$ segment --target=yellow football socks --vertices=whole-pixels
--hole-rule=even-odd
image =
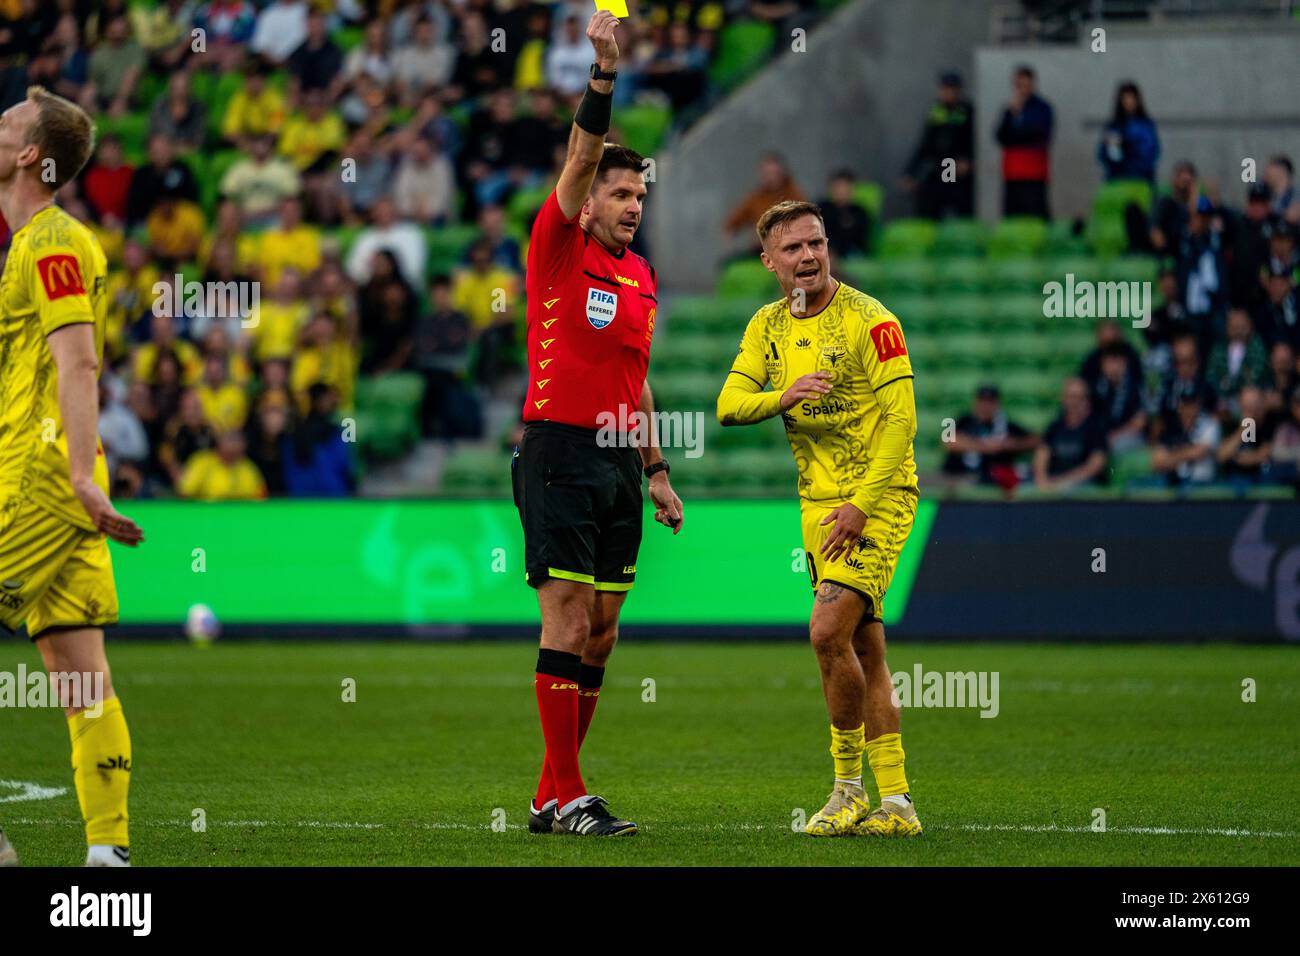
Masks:
[[[862,774],[862,755],[864,747],[865,726],[861,725],[853,729],[843,730],[831,725],[831,745],[830,749],[834,762],[836,780],[861,782]]]
[[[97,717],[88,716],[84,711],[68,718],[74,781],[85,825],[88,845],[129,846],[127,806],[131,763],[131,743],[120,700],[115,696],[103,702],[102,713]]]
[[[909,790],[904,771],[905,754],[902,746],[900,733],[887,733],[869,741],[865,745],[869,765],[872,769],[881,798],[897,795],[906,794]]]

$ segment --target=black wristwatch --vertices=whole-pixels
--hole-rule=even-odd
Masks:
[[[590,67],[589,73],[591,80],[602,81],[614,81],[618,75],[617,71],[607,72],[601,71],[594,61]]]
[[[667,460],[661,460],[644,467],[643,472],[647,479],[651,478],[656,474],[662,471],[666,474],[669,474],[671,469]]]

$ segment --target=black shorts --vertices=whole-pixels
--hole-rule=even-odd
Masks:
[[[629,447],[600,447],[596,442],[597,431],[553,422],[529,422],[512,461],[512,480],[515,503],[520,515],[525,541],[525,568],[528,584],[538,588],[550,577],[592,584],[597,591],[628,591],[633,585],[642,530],[642,468],[639,450]]]

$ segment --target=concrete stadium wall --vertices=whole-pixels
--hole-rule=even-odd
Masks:
[[[1103,127],[1110,113],[1117,83],[1130,78],[1139,84],[1162,141],[1159,177],[1166,182],[1174,163],[1186,157],[1196,163],[1203,176],[1217,178],[1225,201],[1240,206],[1246,197],[1241,175],[1243,158],[1255,158],[1260,176],[1268,159],[1281,151],[1300,163],[1300,25],[1280,20],[1273,24],[1203,25],[1186,28],[1108,27],[1106,53],[1092,53],[1086,43],[1079,47],[981,48],[976,54],[976,112],[980,128],[977,143],[977,204],[981,217],[992,221],[1001,215],[1000,150],[992,136],[1009,91],[1011,70],[1026,62],[1038,72],[1040,93],[1056,108],[1056,131],[1052,157],[1051,209],[1056,217],[1086,216],[1102,174],[1094,153]]]
[[[715,283],[722,242],[721,224],[730,207],[753,186],[758,156],[768,148],[783,151],[801,187],[814,199],[823,196],[829,172],[846,165],[861,176],[881,182],[887,188],[886,217],[907,214],[911,203],[891,189],[918,138],[926,111],[933,98],[940,71],[952,67],[972,76],[974,47],[988,37],[990,0],[855,0],[811,32],[805,53],[790,53],[757,76],[656,159],[656,175],[645,215],[653,260],[667,292],[708,291]]]

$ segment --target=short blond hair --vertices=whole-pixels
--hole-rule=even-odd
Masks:
[[[53,193],[76,177],[92,155],[95,139],[95,126],[88,114],[76,104],[39,86],[30,86],[27,90],[27,100],[37,105],[38,113],[29,130],[30,141],[38,147],[43,161],[49,159],[53,160],[53,180],[46,178],[42,169],[42,181],[50,185]]]
[[[820,221],[825,229],[824,220],[820,209],[814,202],[786,200],[769,207],[759,218],[755,227],[761,244],[765,246],[768,237],[777,227],[785,225],[805,216],[812,215]]]

